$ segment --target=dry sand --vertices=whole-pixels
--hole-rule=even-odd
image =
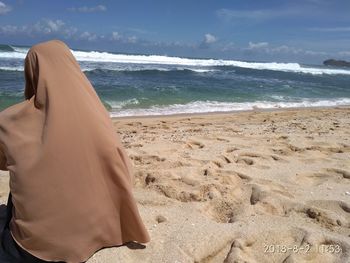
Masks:
[[[134,164],[135,172],[134,194],[142,217],[152,240],[144,246],[135,244],[102,250],[95,254],[87,263],[146,262],[283,262],[350,262],[350,107],[295,109],[267,111],[256,111],[158,117],[118,118],[113,119],[116,132],[118,132]],[[8,191],[8,177],[5,173],[0,179],[1,203],[6,202]]]

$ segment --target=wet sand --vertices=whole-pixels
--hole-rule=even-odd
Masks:
[[[113,118],[114,125],[134,165],[134,193],[141,215],[153,241],[144,246],[135,244],[102,250],[95,254],[87,263],[144,262],[331,262],[350,262],[350,107],[334,107],[330,108],[310,108],[201,114],[169,116]],[[0,175],[0,189],[1,203],[6,202],[8,191],[8,174]]]

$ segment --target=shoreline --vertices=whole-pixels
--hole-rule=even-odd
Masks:
[[[258,108],[246,110],[219,111],[208,112],[192,113],[181,113],[162,115],[149,115],[127,116],[115,116],[111,117],[112,120],[135,119],[151,119],[166,118],[187,117],[194,116],[192,117],[199,116],[224,115],[228,115],[244,113],[254,113],[273,112],[277,112],[307,110],[311,110],[334,109],[350,109],[350,105],[340,105],[338,106],[321,106],[303,107],[299,107],[277,108]]]

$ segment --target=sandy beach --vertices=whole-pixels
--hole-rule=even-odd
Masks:
[[[142,217],[152,240],[144,246],[135,244],[102,250],[95,254],[87,263],[144,262],[202,262],[285,262],[350,262],[350,106],[327,108],[309,108],[268,110],[154,117],[113,118],[114,125],[134,165],[134,193]],[[1,171],[0,182],[1,205],[7,202],[9,174]]]

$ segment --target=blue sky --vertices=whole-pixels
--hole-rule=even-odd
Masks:
[[[327,58],[350,59],[350,0],[297,0],[291,1],[277,0],[211,1],[207,0],[187,1],[180,0],[172,1],[162,0],[146,1],[95,1],[91,0],[79,1],[50,1],[0,0],[0,43],[26,45],[31,45],[41,41],[56,38],[63,40],[72,48],[100,50],[128,53],[156,54],[189,57],[206,57],[264,61],[318,63]]]

